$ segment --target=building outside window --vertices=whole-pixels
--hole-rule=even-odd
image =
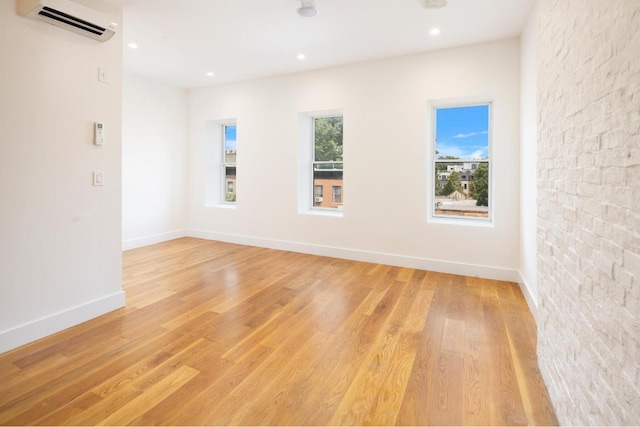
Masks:
[[[224,198],[224,202],[229,203],[235,203],[237,195],[237,169],[236,162],[237,150],[236,125],[222,125],[223,138],[223,142],[222,146],[223,150],[222,157],[222,165],[223,181],[221,181],[227,185],[223,188]]]
[[[490,104],[445,107],[435,107],[434,177],[432,189],[434,197],[433,217],[481,218],[490,219],[490,134]]]
[[[322,117],[313,119],[313,159],[312,163],[313,183],[313,208],[342,209],[343,203],[342,189],[343,185],[343,117],[338,115],[333,117]],[[332,194],[332,199],[327,199],[322,196],[326,194]],[[339,188],[337,198],[335,188]]]

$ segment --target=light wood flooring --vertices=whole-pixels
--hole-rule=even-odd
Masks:
[[[537,365],[534,321],[517,284],[186,238],[123,253],[123,285],[127,295],[127,307],[0,356],[0,425],[87,425],[487,425],[557,424]]]

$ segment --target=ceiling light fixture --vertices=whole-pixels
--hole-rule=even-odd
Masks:
[[[303,54],[298,54],[297,57],[298,60],[302,60],[301,61],[306,59],[306,56]]]
[[[305,17],[311,17],[315,16],[318,12],[314,4],[314,0],[301,0],[301,7],[297,9],[297,12],[300,16]]]
[[[205,74],[209,77],[213,77],[216,75],[212,72],[208,72]]]
[[[132,49],[137,49],[138,47],[137,43],[133,42],[129,42],[127,46]]]
[[[433,36],[439,35],[441,32],[439,28],[435,27],[431,29],[429,33]]]
[[[423,7],[429,9],[441,8],[447,5],[447,0],[420,0]]]

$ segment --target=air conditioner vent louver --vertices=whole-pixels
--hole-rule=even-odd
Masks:
[[[58,11],[48,7],[43,7],[43,10],[38,13],[40,15],[60,22],[92,33],[98,35],[103,35],[107,28],[105,28],[98,26],[60,11]]]
[[[115,24],[107,15],[69,0],[18,0],[18,14],[22,16],[38,19],[54,25],[100,41],[105,41],[111,38],[115,33]]]

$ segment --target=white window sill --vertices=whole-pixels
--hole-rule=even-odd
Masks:
[[[337,217],[343,217],[343,211],[341,210],[329,209],[311,209],[304,211],[300,211],[299,214],[308,215],[318,216]]]
[[[448,225],[465,226],[491,228],[495,227],[492,219],[484,218],[454,217],[434,216],[430,216],[427,220],[428,223]]]
[[[206,207],[213,208],[229,209],[234,210],[236,209],[236,204],[228,203],[221,203],[217,204],[214,204],[206,205]]]

